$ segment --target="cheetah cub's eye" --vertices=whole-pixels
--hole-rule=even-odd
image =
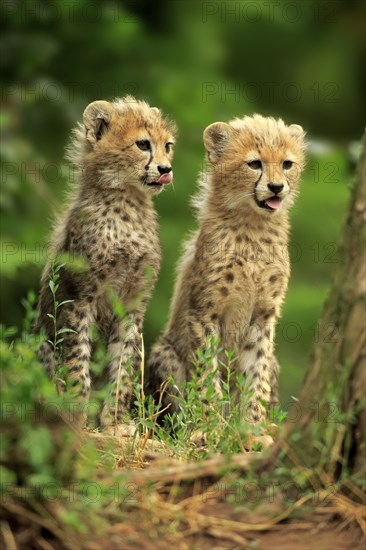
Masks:
[[[293,165],[293,162],[289,160],[287,160],[283,162],[283,168],[286,170],[290,169]]]
[[[259,160],[254,160],[247,163],[247,164],[250,168],[254,170],[258,170],[262,169],[262,162]]]
[[[149,140],[140,140],[136,142],[136,144],[140,150],[144,151],[151,150],[151,145]]]
[[[168,155],[171,151],[171,149],[173,144],[172,142],[168,142],[167,144],[166,142],[165,149],[165,150]]]

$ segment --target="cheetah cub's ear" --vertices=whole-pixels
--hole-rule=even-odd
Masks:
[[[96,142],[100,140],[108,127],[113,110],[112,106],[109,102],[102,100],[96,101],[89,104],[84,111],[83,116],[83,120],[86,131],[86,138],[93,147]]]
[[[222,122],[217,122],[210,125],[204,130],[203,137],[204,144],[207,152],[208,158],[210,162],[214,163],[218,161],[224,149],[225,145],[228,141],[232,130],[230,126],[226,123]]]
[[[289,127],[289,132],[291,137],[299,139],[301,139],[305,136],[305,132],[301,126],[297,124],[291,124]]]

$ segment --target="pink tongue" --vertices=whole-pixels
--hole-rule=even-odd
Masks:
[[[271,208],[273,209],[277,209],[280,207],[281,203],[281,199],[278,197],[272,197],[266,200],[265,199],[265,204]]]
[[[166,173],[161,175],[156,181],[156,183],[167,184],[171,183],[172,181],[172,172],[168,173]]]

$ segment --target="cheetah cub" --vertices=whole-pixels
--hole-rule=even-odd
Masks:
[[[304,166],[304,130],[298,125],[286,126],[283,121],[256,115],[227,122],[218,122],[206,127],[203,138],[208,160],[208,171],[201,176],[200,192],[193,202],[198,211],[199,228],[185,246],[185,252],[180,262],[169,322],[165,332],[153,347],[149,364],[147,391],[154,394],[169,376],[173,376],[178,388],[190,377],[198,348],[206,348],[210,334],[219,339],[224,350],[234,350],[236,359],[232,390],[235,396],[235,374],[244,374],[248,382],[252,396],[244,417],[251,422],[258,422],[264,413],[261,401],[270,403],[278,401],[278,364],[274,354],[275,323],[279,316],[289,277],[288,237],[289,231],[288,210],[296,197],[299,178]],[[163,397],[163,406],[171,405],[170,411],[177,409],[177,402],[174,398],[174,388],[169,386]],[[223,372],[218,369],[219,360],[212,366],[216,372],[215,389],[220,393]]]
[[[151,199],[172,181],[172,161],[175,125],[165,118],[157,108],[152,108],[146,103],[128,96],[111,102],[97,100],[86,107],[82,123],[75,129],[68,156],[78,170],[78,182],[65,213],[57,224],[51,244],[57,260],[67,261],[58,271],[59,279],[56,297],[59,302],[67,301],[59,309],[57,315],[57,329],[72,329],[62,334],[61,364],[65,367],[67,388],[81,400],[88,400],[91,386],[89,363],[91,355],[91,325],[97,325],[99,333],[106,339],[109,362],[107,375],[112,389],[103,406],[100,418],[102,426],[120,423],[129,407],[132,390],[131,375],[141,363],[142,329],[145,310],[158,275],[161,259],[157,214]],[[54,339],[53,320],[48,316],[54,312],[53,298],[49,285],[53,267],[49,262],[42,275],[36,330],[43,330],[49,341]],[[51,375],[55,372],[56,360],[51,343],[45,342],[40,346],[39,357]],[[116,315],[115,300],[123,303],[124,315]],[[76,269],[81,260],[83,267]]]

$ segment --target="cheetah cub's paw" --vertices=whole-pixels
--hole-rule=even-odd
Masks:
[[[248,442],[245,446],[245,448],[249,451],[253,451],[254,449],[253,448],[255,444],[257,448],[258,444],[262,445],[261,446],[261,451],[265,450],[271,447],[272,446],[274,442],[273,438],[269,435],[262,435],[260,436],[251,436],[248,441]]]
[[[197,447],[204,448],[207,444],[207,435],[203,432],[202,431],[197,429],[193,431],[190,437],[190,442],[194,444]]]
[[[265,408],[260,402],[254,401],[250,401],[245,411],[245,416],[244,418],[245,422],[253,425],[257,425],[258,423],[263,422],[266,418],[267,413]]]
[[[129,437],[131,438],[135,436],[137,428],[135,422],[127,422],[103,427],[103,432],[109,435],[112,435],[116,437]]]

